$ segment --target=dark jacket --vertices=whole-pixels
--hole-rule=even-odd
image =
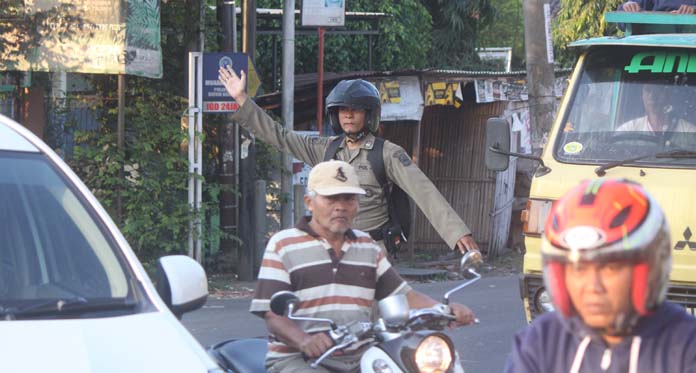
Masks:
[[[638,3],[642,10],[649,11],[669,11],[676,10],[682,5],[687,5],[696,6],[696,0],[635,0],[634,2]],[[618,10],[623,10],[623,5],[620,5]]]
[[[627,337],[620,343],[610,348],[606,344],[596,332],[586,327],[578,317],[564,319],[561,315],[554,312],[542,315],[529,326],[517,334],[514,339],[512,352],[507,361],[505,372],[551,372],[558,373],[575,371],[580,372],[653,373],[696,372],[696,319],[684,311],[680,306],[665,302],[652,315],[641,318],[636,326],[634,336]],[[574,363],[579,370],[572,370]]]

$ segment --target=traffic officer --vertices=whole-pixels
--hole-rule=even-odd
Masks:
[[[334,158],[351,164],[357,171],[361,186],[367,193],[359,201],[359,212],[354,224],[354,228],[370,233],[377,242],[383,239],[377,235],[390,220],[385,193],[371,167],[368,156],[375,144],[375,133],[378,129],[380,117],[380,98],[378,90],[369,82],[359,79],[341,81],[327,97],[327,112],[334,132],[345,135]],[[414,163],[402,147],[384,140],[382,158],[387,179],[400,187],[412,198],[450,248],[457,248],[463,253],[469,250],[478,249],[470,230],[424,173]],[[246,76],[243,70],[239,77],[230,66],[219,69],[219,78],[230,95],[241,106],[232,118],[259,139],[312,166],[323,161],[329,145],[337,138],[308,136],[288,130],[274,121],[248,97],[245,91]]]

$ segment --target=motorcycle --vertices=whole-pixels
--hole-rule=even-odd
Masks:
[[[328,357],[338,351],[359,349],[364,349],[360,361],[360,372],[394,373],[401,372],[463,372],[458,356],[451,338],[442,332],[455,319],[449,306],[450,296],[482,278],[474,268],[482,262],[480,251],[466,252],[460,262],[460,272],[466,280],[443,295],[443,302],[430,308],[410,310],[405,295],[393,295],[378,302],[380,318],[374,322],[354,322],[344,325],[338,325],[329,319],[308,318],[294,315],[300,299],[290,291],[280,291],[271,297],[271,311],[279,315],[286,315],[290,320],[324,322],[330,327],[328,333],[335,344],[309,365],[315,369]],[[208,352],[227,372],[265,372],[264,362],[267,349],[267,340],[259,338],[223,341],[209,348]]]

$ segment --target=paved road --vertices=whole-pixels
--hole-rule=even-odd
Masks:
[[[516,276],[484,278],[477,283],[452,296],[453,301],[466,304],[476,312],[481,324],[463,328],[449,332],[460,354],[466,372],[501,372],[510,349],[513,334],[525,325],[523,311],[518,289],[518,281]],[[204,347],[229,338],[264,336],[266,332],[264,321],[248,313],[249,299],[210,299],[203,309],[185,315],[182,321]],[[436,282],[432,283],[413,284],[415,288],[437,299],[458,283],[452,282]]]

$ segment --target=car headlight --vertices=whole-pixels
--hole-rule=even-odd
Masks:
[[[555,308],[550,295],[546,288],[542,287],[537,290],[535,297],[535,303],[536,309],[540,312],[549,312],[554,311]]]
[[[425,338],[418,346],[415,353],[415,362],[420,373],[434,373],[445,372],[451,365],[453,355],[449,343],[440,336],[432,335]]]

